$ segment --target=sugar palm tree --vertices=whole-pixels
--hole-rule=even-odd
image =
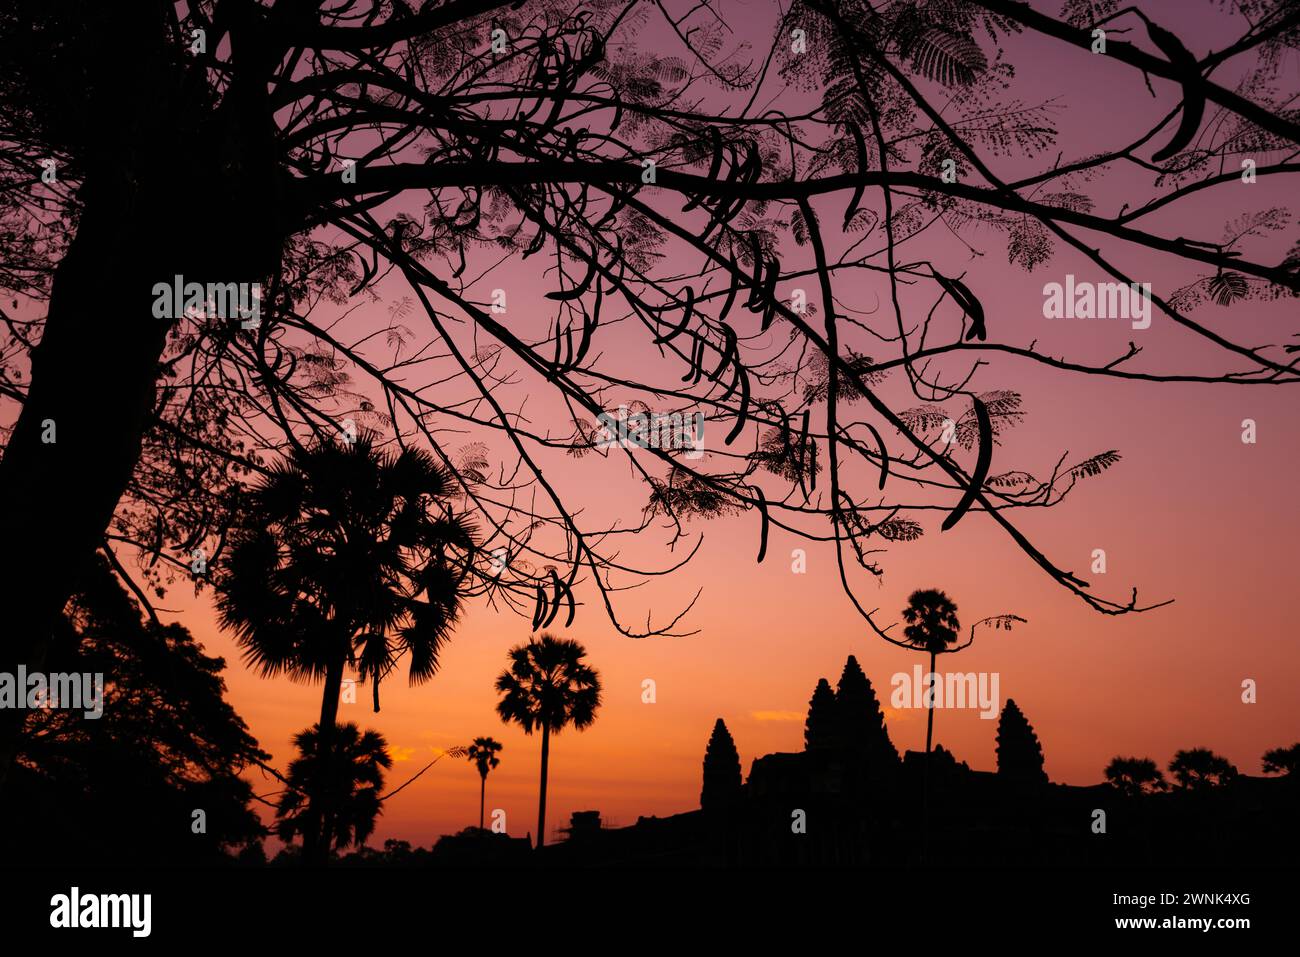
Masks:
[[[905,622],[904,635],[908,646],[928,652],[930,656],[929,674],[935,675],[936,656],[957,642],[960,624],[956,614],[957,606],[943,591],[935,589],[921,589],[913,592],[909,597],[908,604],[902,613]],[[931,752],[934,715],[934,708],[928,708],[926,748],[927,755]]]
[[[379,682],[407,655],[411,683],[425,682],[437,672],[439,655],[459,615],[461,590],[473,545],[473,529],[451,509],[452,478],[424,452],[409,449],[398,452],[377,449],[368,434],[344,444],[323,443],[293,453],[247,493],[241,519],[231,534],[229,557],[216,567],[217,605],[221,625],[234,633],[247,661],[266,678],[283,674],[298,682],[323,682],[319,726],[321,758],[327,762],[334,733],[344,670],[349,666],[372,685],[374,710],[379,711]],[[308,828],[304,838],[306,857],[322,861],[329,796],[324,794],[313,810],[320,832]]]
[[[1121,793],[1128,797],[1137,797],[1147,794],[1168,790],[1169,784],[1155,762],[1148,758],[1141,759],[1134,757],[1126,758],[1117,755],[1106,768],[1104,773],[1108,783]]]
[[[1300,755],[1300,742],[1285,748],[1279,748],[1271,749],[1263,754],[1263,770],[1265,774],[1284,774],[1293,781],[1300,780]]]
[[[1201,790],[1223,786],[1231,782],[1238,774],[1236,767],[1226,758],[1204,748],[1194,748],[1178,751],[1168,767],[1180,789],[1193,790]]]
[[[375,731],[362,732],[351,722],[337,726],[329,752],[323,752],[319,725],[303,731],[293,739],[300,756],[290,763],[286,777],[287,789],[277,809],[277,827],[280,838],[288,842],[300,834],[305,840],[316,831],[319,819],[325,855],[333,848],[341,849],[353,844],[361,846],[373,831],[379,811],[385,772],[392,764],[384,737]],[[323,801],[327,807],[323,814],[317,805]]]
[[[977,628],[990,625],[996,630],[1011,630],[1014,623],[1027,621],[1018,615],[1006,613],[983,618],[973,625],[965,643],[958,643],[960,626],[955,602],[940,589],[919,589],[911,594],[902,615],[905,623],[902,640],[880,633],[891,644],[928,653],[930,658],[929,672],[937,683],[936,660],[939,654],[959,652],[974,643]],[[936,690],[932,687],[927,719],[926,752],[922,798],[922,837],[921,858],[924,863],[928,852],[928,815],[935,702],[933,696]]]
[[[577,641],[555,638],[546,632],[524,644],[512,648],[509,653],[510,667],[497,678],[496,687],[502,696],[496,708],[503,721],[518,723],[527,735],[540,728],[542,740],[537,847],[544,845],[546,800],[550,735],[570,725],[581,731],[593,724],[601,699],[601,688],[598,673],[584,662],[586,650]]]
[[[467,758],[476,765],[481,778],[480,815],[480,830],[484,829],[485,789],[486,779],[489,771],[496,768],[499,764],[498,753],[504,748],[501,743],[490,737],[476,737],[467,751]]]

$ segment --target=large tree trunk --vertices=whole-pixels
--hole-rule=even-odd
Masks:
[[[545,817],[549,754],[549,725],[543,722],[542,729],[542,743],[539,802],[538,833],[536,843],[536,848],[542,848],[545,838]]]
[[[153,197],[132,196],[126,170],[109,170],[98,180],[86,180],[85,211],[77,234],[55,274],[44,335],[33,354],[30,391],[0,463],[0,550],[7,568],[0,580],[0,604],[9,620],[0,639],[0,671],[12,671],[21,662],[31,671],[41,671],[53,626],[99,544],[135,466],[154,400],[158,361],[165,340],[166,324],[151,317],[149,283],[167,267],[163,262],[142,270],[143,261],[158,256],[157,240],[141,236],[135,217],[159,223]],[[14,753],[17,724],[8,719],[0,740],[0,783]],[[7,711],[7,719],[23,714]]]
[[[5,565],[0,594],[7,624],[0,632],[0,671],[41,671],[52,630],[100,543],[139,460],[144,437],[153,420],[161,359],[172,320],[153,317],[153,285],[180,275],[193,282],[261,282],[274,268],[285,236],[268,115],[258,116],[266,89],[256,66],[270,55],[253,43],[236,41],[232,48],[252,64],[250,81],[233,84],[222,105],[214,109],[202,73],[192,70],[167,40],[167,3],[102,6],[69,4],[71,59],[84,55],[78,75],[90,78],[88,90],[74,77],[51,82],[38,55],[14,70],[39,107],[49,107],[50,137],[75,156],[83,174],[78,200],[82,209],[75,236],[55,269],[43,335],[32,356],[29,392],[0,462],[0,553]],[[0,711],[0,788],[17,751],[24,711]],[[65,118],[58,109],[72,90]]]
[[[484,828],[485,793],[486,774],[481,774],[481,786],[480,809],[480,822],[479,827],[481,832]]]

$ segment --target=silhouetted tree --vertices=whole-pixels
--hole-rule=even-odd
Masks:
[[[391,838],[384,840],[383,851],[388,863],[402,864],[410,860],[413,854],[413,847],[409,841]]]
[[[1278,748],[1267,751],[1263,757],[1263,771],[1267,774],[1284,774],[1292,777],[1300,766],[1300,741],[1287,748]]]
[[[1048,781],[1043,767],[1044,760],[1039,740],[1028,720],[1013,700],[1008,698],[1000,717],[997,733],[997,772],[999,776],[1021,781]]]
[[[23,709],[23,735],[9,787],[0,793],[0,819],[10,822],[5,853],[14,861],[60,861],[70,865],[114,863],[125,865],[208,864],[224,860],[224,851],[241,847],[240,854],[258,854],[265,829],[252,809],[253,789],[240,773],[268,758],[225,696],[225,660],[207,655],[185,626],[142,618],[141,609],[115,578],[109,561],[100,555],[68,605],[45,662],[46,673],[103,675],[102,712],[94,719],[66,706]],[[204,809],[204,828],[194,830],[194,809]]]
[[[546,632],[509,651],[510,667],[497,678],[496,688],[502,695],[496,709],[504,722],[516,722],[527,735],[540,728],[542,736],[537,848],[545,844],[545,819],[550,735],[570,725],[581,732],[591,725],[601,701],[601,687],[598,673],[585,662],[586,648],[572,639],[557,639]]]
[[[891,764],[898,762],[898,753],[889,737],[884,721],[884,715],[871,684],[854,655],[849,655],[836,688],[835,699],[836,723],[843,747],[864,758],[873,765],[882,762]]]
[[[734,806],[742,792],[740,760],[734,741],[722,718],[717,718],[706,749],[703,764],[703,780],[700,800],[702,809],[708,810],[723,809]]]
[[[240,523],[231,534],[230,552],[217,573],[217,606],[222,626],[234,632],[248,662],[266,678],[283,674],[298,682],[323,681],[319,745],[326,761],[332,739],[345,667],[354,666],[360,678],[371,682],[374,710],[379,711],[379,684],[405,654],[412,684],[427,682],[437,671],[440,651],[459,617],[459,589],[473,545],[471,528],[451,512],[449,476],[425,453],[410,448],[396,452],[377,449],[370,434],[360,435],[354,441],[297,450],[248,493]],[[323,862],[325,852],[307,827],[304,854]],[[313,812],[328,814],[327,798],[313,803]]]
[[[1186,790],[1204,790],[1225,785],[1238,775],[1237,769],[1225,758],[1204,747],[1178,751],[1169,765],[1169,770],[1179,787]]]
[[[1116,756],[1105,769],[1105,777],[1110,784],[1126,796],[1131,797],[1168,790],[1169,786],[1163,774],[1154,761],[1148,758],[1141,759],[1134,757],[1125,758]]]
[[[835,693],[825,678],[820,678],[811,697],[805,725],[805,750],[822,750],[836,748],[840,743]]]
[[[300,732],[293,739],[300,756],[290,763],[286,780],[286,790],[277,810],[277,826],[280,837],[287,842],[297,836],[310,837],[320,826],[324,852],[363,844],[372,832],[380,810],[384,773],[392,764],[384,737],[376,731],[361,732],[353,722],[337,725],[330,749],[324,750],[318,725]],[[317,802],[324,806],[313,809],[312,804]]]
[[[902,613],[905,622],[904,635],[907,642],[911,647],[927,652],[930,658],[929,673],[937,676],[936,669],[936,656],[957,642],[960,625],[957,615],[957,606],[944,592],[936,589],[915,590],[909,597],[908,604]],[[929,703],[927,719],[926,752],[930,752],[933,732],[934,712],[933,701],[928,699]]]
[[[480,812],[480,829],[484,828],[485,792],[486,779],[490,770],[494,769],[500,764],[497,755],[503,748],[503,744],[490,737],[476,737],[468,749],[467,754],[468,760],[475,764],[481,779]]]

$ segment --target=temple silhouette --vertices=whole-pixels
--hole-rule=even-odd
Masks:
[[[997,724],[995,770],[974,770],[938,743],[930,754],[910,750],[900,755],[890,738],[877,693],[854,656],[849,656],[835,688],[823,677],[810,695],[803,750],[757,756],[744,777],[736,745],[723,718],[716,719],[704,750],[699,809],[664,817],[642,816],[632,826],[608,827],[597,808],[574,812],[560,839],[534,850],[532,836],[512,836],[474,827],[441,838],[428,850],[390,839],[382,849],[362,847],[337,859],[342,866],[525,867],[726,867],[767,866],[1128,868],[1132,867],[1293,866],[1300,844],[1296,811],[1300,798],[1300,776],[1294,766],[1300,745],[1265,755],[1265,771],[1287,772],[1269,777],[1243,774],[1205,748],[1182,751],[1169,768],[1178,780],[1172,787],[1149,759],[1116,758],[1106,770],[1107,782],[1083,787],[1052,782],[1044,770],[1043,748],[1026,713],[1010,698],[1003,703]],[[298,849],[288,847],[272,864],[294,864]]]
[[[854,657],[850,655],[835,689],[823,678],[811,694],[803,751],[758,756],[742,782],[736,747],[721,717],[714,725],[703,762],[701,809],[663,818],[643,817],[628,827],[603,828],[597,811],[574,813],[566,841],[542,849],[546,863],[599,866],[896,865],[989,866],[1032,865],[1063,866],[1281,864],[1293,862],[1299,846],[1295,811],[1300,790],[1293,776],[1269,778],[1238,774],[1222,786],[1130,795],[1108,783],[1082,787],[1051,782],[1044,771],[1042,749],[1030,723],[1013,700],[1006,701],[998,723],[997,770],[974,770],[939,744],[930,755],[910,750],[900,756],[890,739],[876,691]]]

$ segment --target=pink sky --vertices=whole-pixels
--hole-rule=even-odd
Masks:
[[[999,672],[1002,697],[1015,697],[1040,736],[1052,780],[1095,784],[1113,755],[1150,756],[1163,765],[1181,748],[1208,746],[1254,774],[1265,749],[1291,744],[1300,734],[1300,664],[1291,598],[1300,528],[1294,501],[1299,430],[1293,389],[1132,383],[1059,373],[1018,359],[994,356],[975,382],[979,389],[1012,388],[1024,394],[1028,416],[995,453],[993,471],[1022,467],[1041,475],[1068,449],[1072,461],[1115,447],[1124,460],[1103,476],[1087,480],[1059,508],[1017,513],[1013,518],[1059,566],[1091,579],[1106,597],[1177,601],[1150,613],[1115,618],[1098,615],[1051,583],[985,516],[972,513],[946,534],[927,512],[921,541],[890,547],[883,582],[855,581],[861,600],[893,623],[913,588],[942,587],[956,600],[964,623],[1007,611],[1030,620],[1012,632],[984,632],[972,649],[940,661],[946,669]],[[596,607],[586,606],[567,635],[584,642],[605,686],[605,701],[592,730],[562,733],[553,743],[547,822],[561,827],[573,810],[597,809],[614,824],[697,808],[702,755],[715,717],[732,729],[746,774],[755,756],[802,748],[803,716],[818,677],[836,681],[847,654],[855,654],[886,704],[891,676],[923,660],[874,638],[839,589],[830,552],[775,534],[765,564],[756,566],[757,519],[750,515],[691,526],[706,539],[690,566],[623,599],[629,620],[669,615],[702,585],[705,592],[688,620],[698,636],[634,641],[617,635]],[[405,781],[440,749],[490,734],[505,743],[501,766],[488,779],[488,809],[503,808],[512,835],[535,829],[539,742],[498,721],[493,686],[510,646],[528,639],[528,620],[474,607],[444,653],[440,676],[419,689],[396,677],[385,684],[382,713],[371,714],[364,690],[339,716],[385,733],[395,759],[390,783]],[[991,339],[1085,359],[1118,355],[1132,339],[1147,350],[1150,369],[1195,368],[1210,355],[1159,315],[1144,332],[1121,323],[1049,322],[1041,317],[1042,286],[1073,273],[1081,279],[1105,279],[1079,255],[1063,249],[1031,275],[1009,265],[999,236],[967,237],[984,255],[973,259],[957,242],[930,241],[924,249],[984,299]],[[1066,161],[1137,134],[1176,100],[1171,86],[1157,82],[1154,104],[1135,70],[1054,43],[1020,38],[1008,46],[1018,70],[1012,93],[1034,103],[1056,98]],[[166,599],[211,653],[227,657],[230,698],[280,768],[291,758],[290,738],[318,714],[319,688],[259,679],[245,668],[231,639],[217,631],[206,595],[194,602],[179,588]],[[395,836],[423,845],[477,821],[479,781],[471,764],[446,758],[388,805],[371,843]],[[1208,190],[1176,216],[1154,216],[1143,226],[1161,235],[1217,238],[1224,220],[1289,200],[1276,178]],[[646,498],[617,460],[559,461],[552,476],[584,507],[634,523]],[[1294,303],[1204,305],[1194,317],[1242,342],[1278,341]],[[935,738],[976,769],[993,769],[995,725],[972,711],[938,711]],[[1105,248],[1138,279],[1165,295],[1193,275],[1179,264],[1110,242]],[[480,283],[480,293],[508,282],[512,305],[540,330],[550,313],[531,268],[506,268]],[[1188,3],[1143,5],[1199,52],[1226,44],[1222,19],[1184,17]],[[1149,173],[1110,176],[1088,188],[1100,213],[1114,212],[1132,189],[1149,190]],[[887,712],[889,732],[899,749],[924,747],[924,711]],[[864,308],[887,296],[884,285],[857,280],[838,289],[842,300]],[[628,362],[639,362],[645,340],[615,335]],[[995,168],[1011,177],[1029,168],[1021,158],[1000,158]],[[792,573],[790,553],[808,547],[807,574]],[[1107,551],[1107,574],[1088,573],[1096,548]],[[651,533],[638,554],[661,555],[664,538]],[[1242,680],[1258,682],[1258,703],[1241,703]],[[1257,421],[1258,443],[1242,444],[1240,423]],[[383,302],[354,321],[387,323]],[[819,201],[834,223],[846,196]],[[656,681],[657,702],[642,704],[642,681]],[[545,421],[546,400],[538,395],[529,409]],[[905,408],[901,384],[883,390]],[[764,2],[732,7],[769,11]]]

